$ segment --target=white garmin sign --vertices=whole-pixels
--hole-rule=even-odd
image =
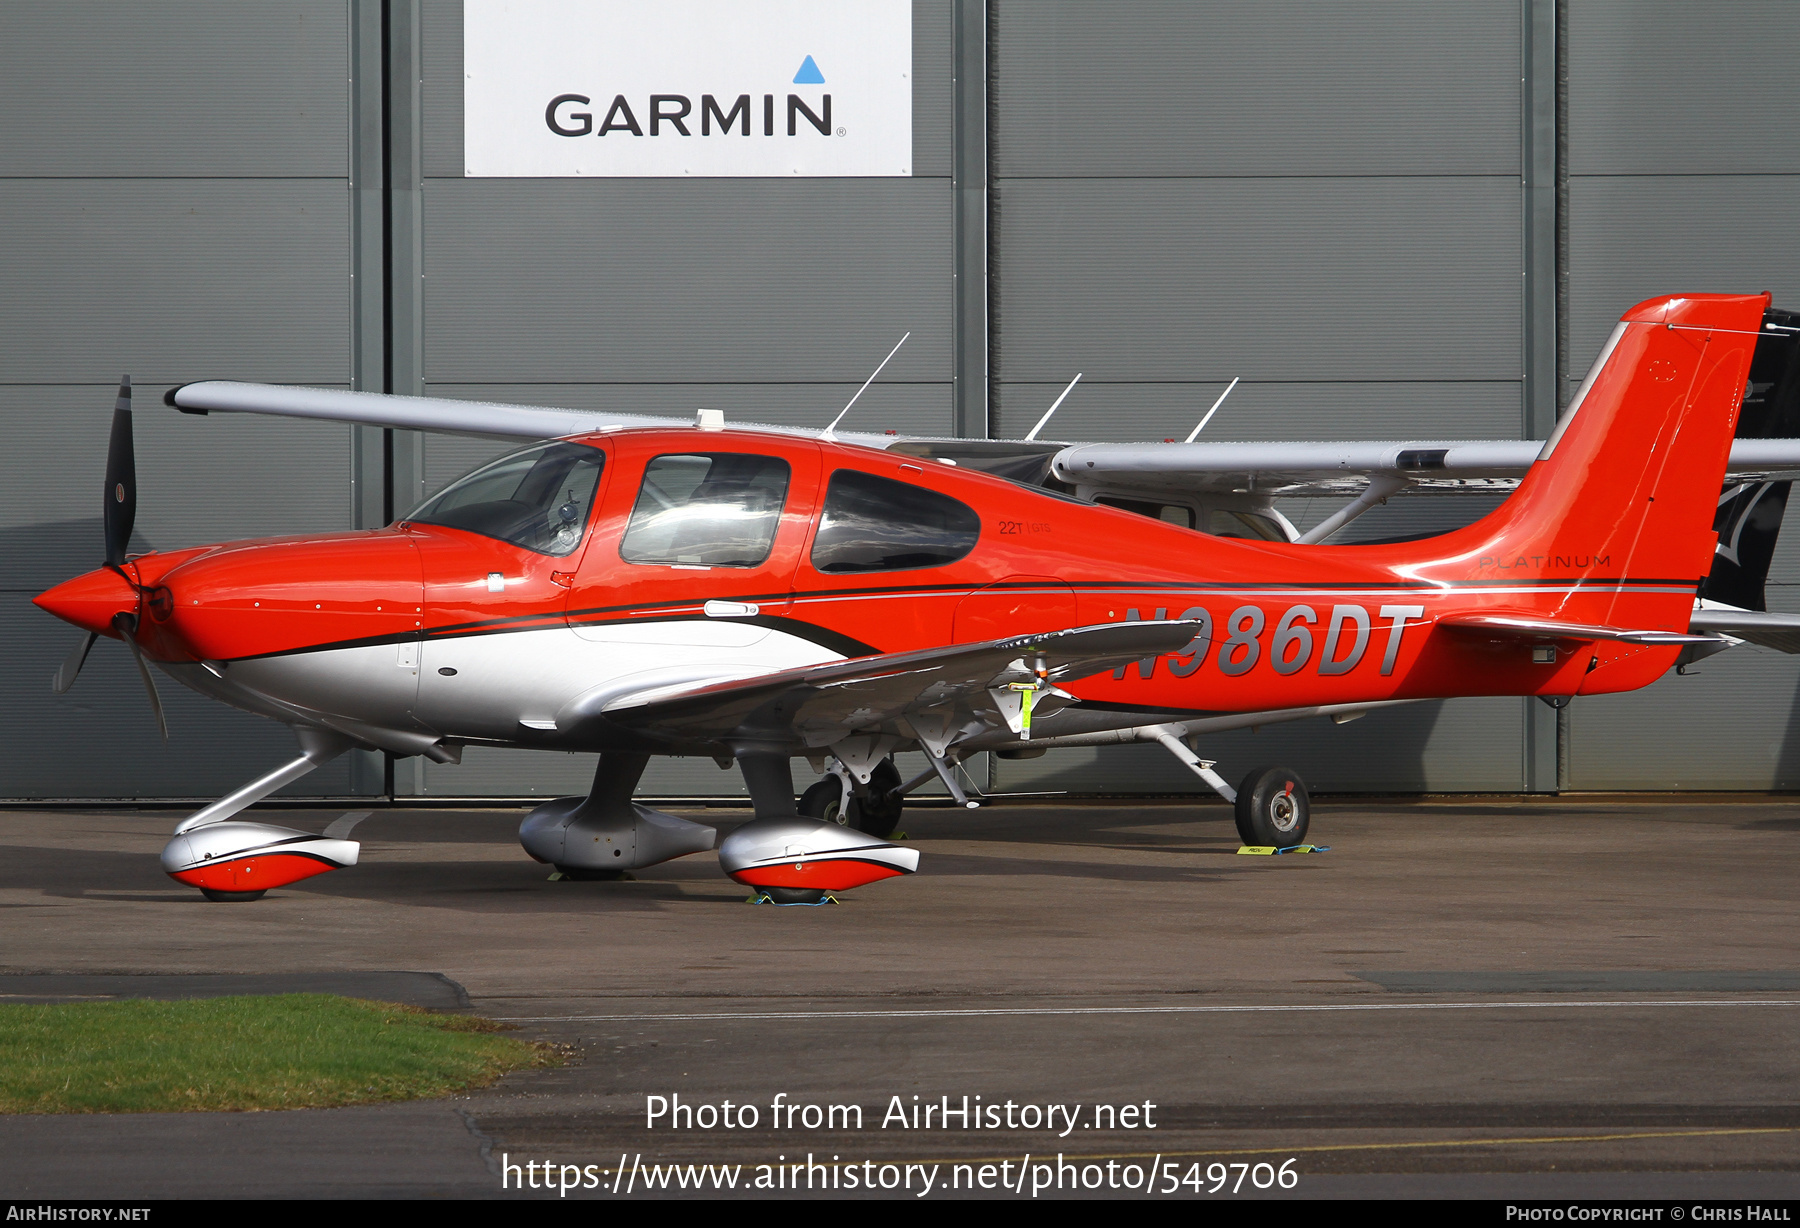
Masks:
[[[464,146],[466,177],[674,177],[909,176],[912,158],[912,0],[474,0],[464,0]]]

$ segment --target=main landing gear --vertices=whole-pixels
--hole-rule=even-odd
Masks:
[[[890,776],[880,769],[893,767],[889,761],[866,767],[870,780],[851,779],[860,789],[840,778],[820,782],[838,793],[835,821],[803,813],[796,804],[790,759],[786,748],[741,749],[737,756],[757,816],[724,839],[719,848],[720,867],[734,880],[752,887],[778,904],[817,903],[829,892],[845,890],[881,879],[916,872],[919,852],[896,846],[852,823],[885,824],[884,834],[891,832],[899,817],[897,770]],[[831,813],[830,799],[816,785],[807,792],[812,806]]]
[[[1305,842],[1310,816],[1310,798],[1300,775],[1285,767],[1275,766],[1254,769],[1235,790],[1213,770],[1214,762],[1200,759],[1183,739],[1181,726],[1163,726],[1144,729],[1149,738],[1159,743],[1234,807],[1236,828],[1245,846],[1292,848]]]
[[[1281,848],[1290,848],[1303,843],[1309,826],[1310,802],[1306,787],[1297,774],[1283,767],[1258,768],[1248,774],[1239,788],[1234,802],[1237,832],[1245,845]]]
[[[891,837],[899,822],[904,806],[901,774],[890,757],[872,768],[870,782],[865,786],[840,765],[835,765],[832,775],[812,785],[801,796],[797,810],[803,816],[843,825],[882,839]]]

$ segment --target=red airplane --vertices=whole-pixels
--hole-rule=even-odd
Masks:
[[[728,429],[706,412],[695,427],[613,425],[569,435],[558,411],[433,402],[436,423],[551,437],[472,472],[390,527],[126,555],[136,505],[128,385],[122,387],[107,464],[106,565],[38,596],[36,604],[89,633],[56,677],[65,690],[99,635],[127,643],[156,702],[147,660],[188,687],[295,728],[301,756],[183,821],[162,859],[166,871],[215,899],[241,899],[355,861],[357,844],[231,817],[351,746],[455,762],[466,745],[600,752],[592,793],[539,805],[520,828],[526,852],[573,877],[607,877],[715,845],[713,829],[634,804],[631,796],[650,754],[706,755],[742,769],[756,814],[719,846],[723,870],[777,902],[797,903],[917,868],[917,852],[888,843],[905,794],[934,774],[964,803],[953,765],[976,752],[1122,740],[1160,741],[1234,803],[1246,844],[1293,848],[1308,831],[1308,794],[1295,772],[1263,768],[1233,791],[1187,743],[1208,729],[1431,698],[1482,695],[1572,696],[1638,689],[1661,676],[1684,649],[1723,643],[1690,627],[1697,587],[1714,560],[1714,513],[1769,296],[1693,295],[1653,299],[1631,309],[1513,495],[1476,524],[1433,538],[1387,545],[1332,546],[1215,536],[897,448],[880,437],[811,436],[788,429]],[[207,382],[175,390],[170,403],[192,412],[250,409],[407,426],[407,398]],[[831,768],[796,806],[791,758]],[[933,772],[903,783],[890,756],[917,748]]]

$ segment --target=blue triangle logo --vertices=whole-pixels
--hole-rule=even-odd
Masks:
[[[794,84],[816,85],[826,83],[812,56],[807,55],[793,80]]]

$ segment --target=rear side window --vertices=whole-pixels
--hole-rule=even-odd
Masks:
[[[620,547],[621,556],[630,563],[720,567],[754,567],[766,560],[772,547],[790,479],[789,464],[778,458],[730,453],[662,455],[647,465],[642,487]]]
[[[942,566],[963,558],[972,550],[979,536],[979,518],[971,508],[957,500],[925,488],[853,470],[837,470],[831,477],[811,557],[814,568],[823,573],[859,573]]]

